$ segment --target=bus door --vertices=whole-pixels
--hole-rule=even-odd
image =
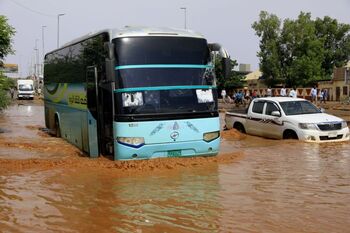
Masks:
[[[87,138],[86,143],[88,144],[86,147],[91,158],[92,157],[98,157],[99,153],[98,132],[98,114],[97,110],[98,98],[97,73],[97,66],[88,66],[86,72],[86,81],[87,103]]]

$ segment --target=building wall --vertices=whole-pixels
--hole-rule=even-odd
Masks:
[[[318,87],[322,89],[329,89],[330,97],[332,101],[341,101],[348,100],[350,95],[350,68],[348,67],[342,67],[340,68],[336,68],[334,69],[332,81],[324,82],[320,82],[318,83]]]

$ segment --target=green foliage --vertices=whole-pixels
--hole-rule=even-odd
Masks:
[[[10,88],[15,86],[15,81],[12,79],[5,77],[0,71],[0,110],[6,108],[10,101],[9,97],[8,97],[7,93]]]
[[[11,42],[12,42],[12,38],[15,33],[15,32],[14,28],[7,23],[7,19],[4,15],[0,15],[0,65],[1,67],[3,63],[3,59],[4,59],[6,55],[13,53]],[[7,78],[0,72],[0,110],[6,107],[9,103],[9,99],[7,95],[7,92],[10,88],[11,87],[15,85],[14,80]]]
[[[218,58],[216,58],[215,63],[215,72],[217,80],[217,83],[218,89],[224,89],[228,90],[237,88],[243,86],[243,76],[232,70],[229,78],[225,79],[221,60]],[[238,65],[237,61],[235,60],[231,60],[231,63],[232,69],[236,66]]]
[[[323,79],[324,73],[322,69],[322,62],[324,59],[324,50],[322,40],[319,39],[316,34],[315,23],[311,19],[311,14],[301,12],[297,20],[285,20],[281,35],[280,45],[281,49],[281,58],[283,61],[283,70],[285,83],[290,86],[309,86]]]
[[[11,45],[13,34],[14,36],[15,32],[14,28],[7,23],[7,19],[5,16],[1,15],[0,16],[0,65],[2,65],[2,62],[6,55],[11,54],[15,51],[12,50],[12,45]]]
[[[327,16],[322,19],[311,20],[311,13],[301,12],[296,20],[286,19],[281,26],[281,20],[275,15],[262,11],[260,15],[259,21],[253,23],[252,27],[260,38],[260,51],[257,53],[260,60],[260,67],[267,85],[272,86],[283,83],[289,86],[309,86],[314,84],[320,80],[329,79],[333,71],[333,68],[341,66],[349,60],[350,56],[350,25],[344,24],[338,24],[337,20],[331,18]]]
[[[8,96],[7,97],[7,92],[4,90],[0,89],[0,111],[5,108],[7,107],[10,102],[10,100]]]
[[[323,19],[319,18],[315,19],[315,25],[316,33],[317,37],[322,40],[325,51],[324,55],[324,59],[322,63],[322,67],[326,75],[331,76],[334,67],[340,67],[344,65],[350,58],[350,25],[338,23],[336,19],[333,19],[326,15]]]
[[[268,86],[273,86],[278,83],[282,79],[280,53],[280,37],[281,31],[280,27],[281,23],[280,19],[275,15],[262,11],[260,14],[260,21],[253,23],[252,27],[256,32],[257,35],[261,38],[260,43],[260,51],[258,52],[258,56],[260,60],[260,68],[263,73],[263,77],[265,81]]]

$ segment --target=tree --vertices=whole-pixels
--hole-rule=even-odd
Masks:
[[[233,72],[234,67],[238,65],[237,61],[235,60],[231,60],[231,65],[232,69],[229,78],[225,79],[224,76],[224,72],[223,72],[221,60],[218,58],[216,58],[215,63],[215,72],[217,80],[217,85],[219,90],[222,89],[226,89],[228,90],[238,88],[243,86],[243,76],[234,71]]]
[[[334,68],[344,65],[350,58],[350,25],[344,24],[340,24],[335,20],[327,16],[322,19],[311,20],[311,13],[301,12],[296,20],[286,19],[281,26],[281,20],[275,15],[262,11],[260,15],[259,21],[253,23],[252,27],[260,38],[260,50],[257,55],[260,60],[260,67],[267,85],[272,86],[283,83],[289,86],[310,86],[321,80],[330,79],[332,73]]]
[[[12,43],[12,37],[14,36],[15,32],[14,28],[7,23],[7,19],[5,16],[1,15],[0,16],[0,67],[3,63],[3,59],[9,54],[11,54],[15,51],[13,51],[11,41]]]
[[[296,20],[285,19],[280,40],[281,46],[281,50],[282,70],[285,82],[289,86],[307,86],[315,84],[318,81],[323,79],[324,73],[322,69],[322,61],[324,60],[323,43],[316,35],[315,24],[313,20],[311,20],[311,14],[301,12]]]
[[[3,60],[8,54],[12,54],[14,51],[13,52],[11,41],[12,43],[12,38],[15,33],[15,32],[14,28],[7,23],[7,18],[4,16],[0,15],[0,68],[3,64]],[[13,81],[5,77],[4,76],[2,72],[0,72],[0,110],[4,108],[8,105],[9,101],[8,96],[7,98],[6,91],[13,85]]]
[[[280,41],[281,27],[281,20],[275,15],[269,14],[265,11],[261,11],[259,17],[259,21],[253,23],[252,28],[256,31],[256,35],[260,36],[260,50],[257,55],[260,60],[260,69],[263,73],[263,77],[267,85],[272,86],[278,83],[280,83],[283,77],[282,75],[281,60],[280,47],[281,49]]]
[[[333,19],[326,15],[323,19],[319,18],[318,17],[315,21],[316,36],[323,41],[324,53],[324,59],[322,63],[322,67],[325,72],[326,76],[331,76],[334,67],[340,67],[344,65],[350,58],[350,25],[338,23],[337,19]]]

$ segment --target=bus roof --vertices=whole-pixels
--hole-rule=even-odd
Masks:
[[[131,26],[127,26],[125,27],[117,30],[113,30],[112,37],[112,39],[116,38],[125,37],[146,36],[165,36],[184,37],[189,37],[202,38],[204,37],[200,34],[191,30],[160,27],[159,28],[153,27],[143,27]]]
[[[59,49],[79,42],[99,34],[104,33],[108,33],[110,36],[110,40],[117,38],[129,37],[133,37],[156,36],[163,36],[184,37],[201,38],[205,38],[200,34],[191,30],[160,27],[152,27],[130,26],[125,26],[124,28],[118,29],[106,29],[94,32],[89,33],[85,35],[75,39],[61,46]]]

